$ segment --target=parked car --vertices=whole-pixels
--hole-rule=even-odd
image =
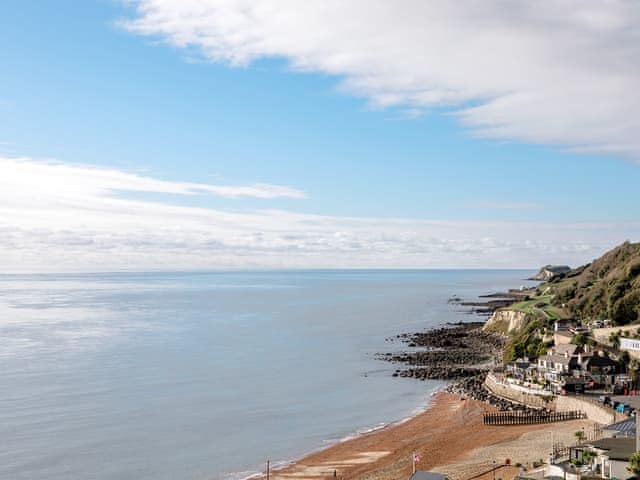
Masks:
[[[622,403],[619,403],[615,408],[617,412],[622,413],[626,413],[630,408],[630,406],[626,404]]]
[[[604,404],[605,405],[610,405],[611,403],[611,398],[608,396],[604,395],[600,395],[598,399],[598,401]]]
[[[586,385],[586,388],[591,390],[598,389],[602,386],[601,384],[592,379],[588,381]]]

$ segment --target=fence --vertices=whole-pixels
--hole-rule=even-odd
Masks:
[[[535,424],[559,422],[586,418],[586,416],[582,411],[551,412],[539,411],[541,412],[529,411],[527,412],[508,412],[490,413],[484,414],[483,419],[485,425],[514,425]]]

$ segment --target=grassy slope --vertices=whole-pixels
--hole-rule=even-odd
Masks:
[[[520,311],[530,315],[532,319],[537,318],[554,321],[557,319],[565,318],[569,316],[569,312],[558,306],[552,304],[553,299],[553,295],[547,294],[533,297],[529,300],[516,303],[509,307],[510,310]]]
[[[552,304],[560,309],[564,304],[569,314],[585,320],[609,318],[616,324],[623,325],[640,321],[640,243],[631,244],[627,242],[610,251],[598,259],[587,265],[579,268],[560,278],[541,285],[538,291],[553,295]]]
[[[527,321],[525,327],[520,331],[513,333],[505,352],[505,359],[510,360],[526,355],[534,356],[543,353],[549,345],[543,343],[544,333],[550,331],[555,320],[575,317],[585,320],[609,318],[617,325],[640,323],[640,243],[625,242],[591,263],[540,285],[530,299],[511,305],[508,309],[527,313]]]

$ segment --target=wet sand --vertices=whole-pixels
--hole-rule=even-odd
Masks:
[[[476,475],[482,475],[477,479],[486,480],[493,478],[493,472],[485,473],[492,469],[494,460],[500,465],[508,457],[513,465],[518,462],[526,465],[538,459],[547,459],[551,446],[552,430],[555,441],[572,442],[575,430],[593,425],[589,420],[582,420],[552,424],[499,427],[482,425],[482,413],[497,410],[485,403],[469,399],[461,400],[458,396],[443,392],[435,397],[429,409],[406,422],[388,427],[335,445],[305,457],[289,467],[270,473],[273,480],[330,479],[336,469],[338,478],[348,480],[405,480],[410,477],[412,470],[411,456],[414,451],[422,458],[416,467],[421,470],[433,470],[449,474],[453,480],[470,478]],[[496,476],[508,480],[512,479],[519,469],[512,467],[505,467],[496,472]]]

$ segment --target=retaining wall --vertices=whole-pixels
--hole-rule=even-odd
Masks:
[[[499,397],[521,404],[536,408],[545,408],[552,411],[564,412],[575,411],[581,411],[585,413],[587,418],[601,424],[609,424],[623,419],[628,417],[618,414],[608,407],[603,406],[592,400],[570,396],[543,396],[530,393],[511,387],[509,385],[498,382],[494,376],[490,374],[486,377],[485,386],[490,392]]]
[[[486,378],[485,383],[485,387],[493,394],[504,399],[536,408],[545,408],[553,410],[553,399],[551,396],[547,397],[530,393],[517,389],[511,387],[498,382],[493,375],[489,374]]]
[[[585,412],[585,413],[589,419],[602,424],[609,424],[616,421],[616,416],[613,410],[588,400],[569,396],[558,396],[555,401],[556,411],[568,411],[579,410]]]

